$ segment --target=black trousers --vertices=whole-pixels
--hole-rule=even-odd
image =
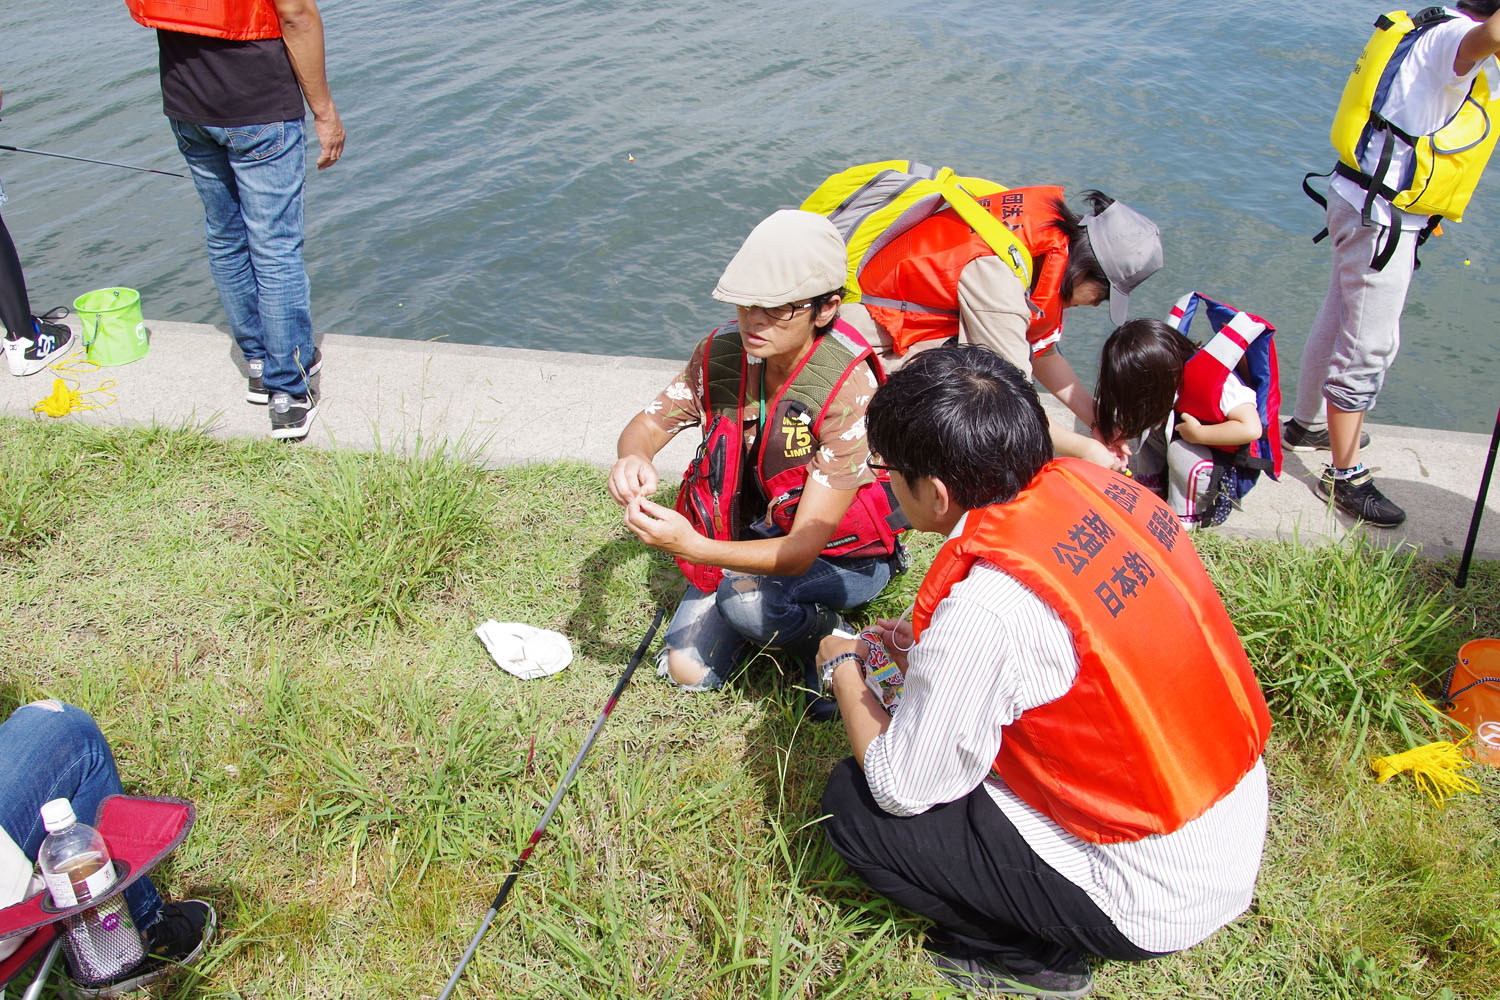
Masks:
[[[29,335],[33,333],[32,316],[19,259],[12,240],[0,216],[0,323],[11,336]]]
[[[981,786],[963,798],[909,818],[887,814],[874,801],[861,767],[850,757],[834,767],[821,804],[830,817],[823,827],[833,848],[877,893],[933,921],[938,929],[928,939],[934,949],[958,957],[989,959],[1022,974],[1070,968],[1088,956],[1134,962],[1158,956],[1132,945],[1084,891],[1057,873],[1037,856]]]

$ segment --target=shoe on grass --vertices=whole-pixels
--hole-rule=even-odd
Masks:
[[[1312,429],[1304,426],[1294,418],[1289,418],[1282,426],[1282,443],[1289,450],[1300,451],[1330,450],[1331,445],[1330,437],[1327,428]],[[1371,440],[1369,434],[1361,430],[1359,447],[1363,448],[1368,446]]]
[[[246,359],[248,374],[246,400],[252,404],[265,405],[269,403],[271,394],[263,385],[264,358]],[[323,359],[320,349],[315,348],[311,364],[305,370],[304,377],[309,379],[320,371]]]
[[[270,435],[272,439],[289,440],[306,438],[317,412],[316,399],[310,388],[306,396],[294,397],[287,393],[279,392],[273,394],[269,404],[271,428]]]
[[[838,704],[830,688],[824,685],[822,674],[814,655],[804,667],[805,711],[807,717],[816,722],[831,722],[838,714]],[[817,643],[827,636],[837,633],[853,636],[859,631],[850,626],[837,611],[820,604],[816,606],[816,616],[811,628],[812,642]]]
[[[76,345],[76,335],[67,325],[34,318],[33,323],[34,328],[30,336],[6,337],[4,344],[5,353],[11,374],[18,377],[25,377],[42,371],[55,361],[62,359]]]
[[[1094,984],[1093,975],[1084,961],[1060,970],[1047,969],[1032,973],[1016,973],[997,961],[974,958],[963,958],[928,949],[926,953],[929,961],[942,975],[956,986],[982,996],[1022,996],[1056,998],[1081,998],[1090,993]]]
[[[109,983],[89,988],[73,987],[80,995],[92,998],[113,998],[137,991],[170,975],[176,969],[194,966],[214,938],[216,929],[216,913],[209,903],[197,899],[164,904],[159,918],[145,930],[146,958]]]
[[[1325,467],[1318,485],[1318,494],[1329,499],[1343,513],[1377,527],[1395,527],[1404,522],[1406,516],[1403,510],[1383,495],[1374,484],[1372,474],[1366,469],[1347,479],[1335,478],[1332,467]]]

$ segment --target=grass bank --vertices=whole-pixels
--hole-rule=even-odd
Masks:
[[[69,423],[0,422],[0,713],[37,697],[59,697],[91,710],[112,739],[128,789],[194,799],[199,823],[159,880],[174,895],[210,898],[220,910],[224,938],[181,997],[304,998],[436,995],[660,602],[672,601],[681,583],[673,567],[625,535],[597,470],[569,463],[483,472],[452,450],[424,448],[416,459],[213,440],[189,428],[104,432]],[[1500,634],[1500,570],[1481,563],[1463,592],[1451,589],[1452,566],[1352,545],[1311,549],[1208,537],[1199,542],[1273,703],[1271,833],[1254,909],[1195,950],[1144,966],[1105,965],[1096,995],[1108,998],[1490,998],[1500,994],[1500,779],[1488,768],[1469,771],[1486,789],[1437,811],[1405,780],[1377,787],[1365,759],[1434,735],[1405,689],[1434,680],[1468,637]],[[884,904],[846,871],[817,830],[824,775],[846,751],[841,729],[802,723],[799,696],[765,655],[726,693],[683,697],[642,672],[628,690],[459,991],[463,997],[953,997],[921,957],[922,921]],[[578,659],[562,675],[525,684],[495,669],[470,630],[487,617],[557,628],[572,638]],[[895,612],[909,600],[934,544],[920,542],[916,569],[872,611]]]

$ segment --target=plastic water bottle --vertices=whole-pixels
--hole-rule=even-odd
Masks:
[[[89,825],[78,822],[69,800],[60,798],[49,801],[41,807],[41,817],[48,833],[39,850],[38,862],[55,907],[63,909],[85,904],[107,892],[116,881],[116,871],[102,835]],[[68,918],[65,922],[64,951],[74,981],[85,986],[103,984],[137,965],[145,957],[141,936],[130,917],[122,895],[118,895],[104,903]]]

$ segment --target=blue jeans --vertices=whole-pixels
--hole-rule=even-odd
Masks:
[[[20,707],[0,727],[0,825],[28,858],[35,860],[46,833],[39,812],[44,803],[56,798],[68,798],[81,822],[93,824],[103,798],[123,791],[111,751],[92,717],[81,709],[54,701],[42,701]],[[164,901],[148,877],[141,877],[123,892],[136,928],[143,930],[158,919]]]
[[[312,363],[314,349],[309,284],[302,259],[304,210],[305,140],[303,120],[220,128],[169,120],[205,209],[210,269],[236,341],[247,360],[264,359],[263,384],[269,393],[285,392],[298,397],[307,395],[305,371]]]
[[[892,578],[891,558],[832,559],[820,557],[802,576],[752,576],[728,571],[712,595],[689,585],[673,617],[664,643],[664,650],[683,652],[709,671],[691,690],[717,690],[733,673],[742,655],[752,648],[778,648],[799,659],[804,669],[804,681],[816,691],[815,660],[818,645],[829,627],[814,605],[821,605],[837,611],[861,605],[875,598]]]

